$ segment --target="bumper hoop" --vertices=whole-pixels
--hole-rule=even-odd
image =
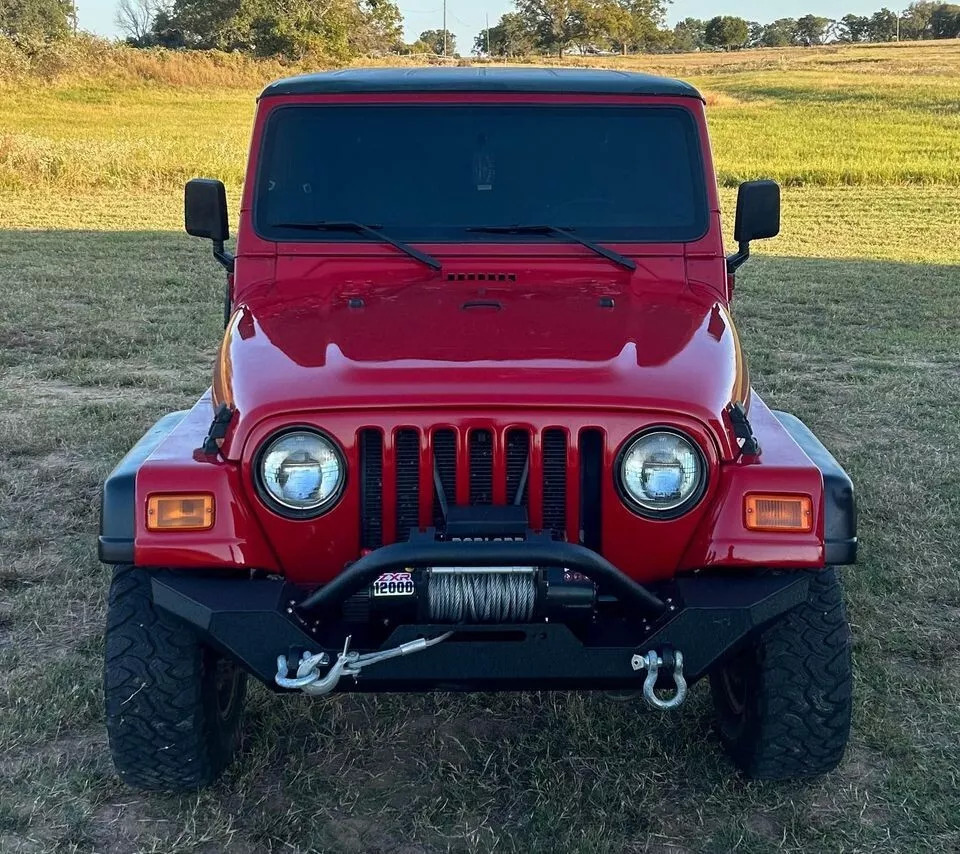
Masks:
[[[666,711],[675,709],[682,705],[687,695],[687,683],[683,674],[683,657],[681,651],[665,652],[662,656],[654,650],[650,650],[645,655],[635,654],[631,659],[631,667],[636,671],[646,669],[647,673],[643,686],[643,693],[645,701],[651,706],[659,710]],[[675,685],[675,694],[666,701],[656,696],[655,689],[661,668],[665,666],[669,667],[671,658],[673,667],[673,678]]]
[[[323,652],[316,654],[305,652],[297,668],[296,677],[288,677],[289,665],[286,655],[279,655],[277,659],[277,673],[274,680],[279,687],[297,690],[311,696],[320,696],[332,693],[343,676],[359,677],[363,667],[372,665],[382,661],[423,651],[442,642],[454,633],[449,631],[432,638],[419,638],[392,648],[362,655],[349,649],[352,637],[346,636],[343,649],[325,676],[321,677],[319,668],[330,664],[329,656]]]
[[[623,601],[648,614],[659,616],[667,611],[666,603],[597,553],[577,544],[554,540],[548,535],[531,531],[521,541],[437,541],[435,528],[423,533],[412,532],[409,540],[380,547],[360,558],[328,583],[310,594],[295,607],[300,611],[331,611],[352,595],[373,582],[384,573],[407,570],[411,567],[458,567],[557,566],[579,571]]]

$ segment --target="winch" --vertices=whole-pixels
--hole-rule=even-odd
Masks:
[[[346,622],[365,623],[369,621],[451,623],[511,623],[550,619],[569,621],[588,620],[594,616],[598,598],[596,584],[585,575],[570,568],[507,565],[503,566],[414,566],[380,575],[368,588],[349,597],[342,607]],[[448,506],[443,500],[444,527],[431,535],[450,543],[489,542],[512,542],[524,539],[528,532],[527,510],[520,506]]]
[[[383,574],[366,589],[348,598],[343,605],[343,617],[349,623],[366,623],[370,621],[450,623],[511,623],[560,618],[566,622],[591,620],[595,614],[599,599],[595,583],[580,572],[558,567],[502,566],[498,567],[424,567]]]

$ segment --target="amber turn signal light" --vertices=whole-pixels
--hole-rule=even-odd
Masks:
[[[151,531],[175,530],[180,531],[195,531],[211,529],[214,522],[214,496],[207,494],[168,494],[164,495],[149,495],[147,506],[147,529]]]
[[[759,531],[810,533],[813,529],[813,520],[812,501],[809,496],[801,495],[766,494],[748,494],[745,498],[744,510],[745,526],[748,530]]]

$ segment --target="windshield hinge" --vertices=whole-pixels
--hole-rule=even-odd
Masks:
[[[235,411],[227,403],[222,403],[217,410],[202,446],[203,454],[214,455],[220,451],[219,441],[224,439]]]
[[[742,403],[736,401],[728,406],[727,410],[736,438],[741,442],[740,446],[741,454],[747,456],[756,456],[760,454],[761,450],[759,443],[755,436],[748,419],[746,411]]]

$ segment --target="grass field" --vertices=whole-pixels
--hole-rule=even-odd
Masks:
[[[144,796],[115,780],[105,745],[100,686],[104,598],[109,576],[94,553],[100,483],[115,462],[159,414],[188,405],[206,386],[219,333],[220,276],[205,246],[182,235],[180,182],[196,173],[220,176],[238,191],[255,86],[191,88],[111,79],[59,80],[30,90],[0,90],[0,852],[263,852],[605,851],[614,852],[943,852],[960,850],[960,562],[955,533],[960,497],[960,43],[658,58],[649,67],[690,77],[709,94],[716,155],[724,183],[769,174],[786,183],[782,237],[763,244],[739,277],[735,307],[759,392],[805,419],[848,467],[860,491],[862,563],[844,572],[857,668],[854,732],[847,758],[836,773],[810,784],[744,784],[720,755],[702,686],[679,714],[663,715],[601,696],[576,694],[356,697],[278,702],[261,689],[252,691],[242,760],[215,788],[192,796]],[[723,190],[728,213],[734,190]]]

